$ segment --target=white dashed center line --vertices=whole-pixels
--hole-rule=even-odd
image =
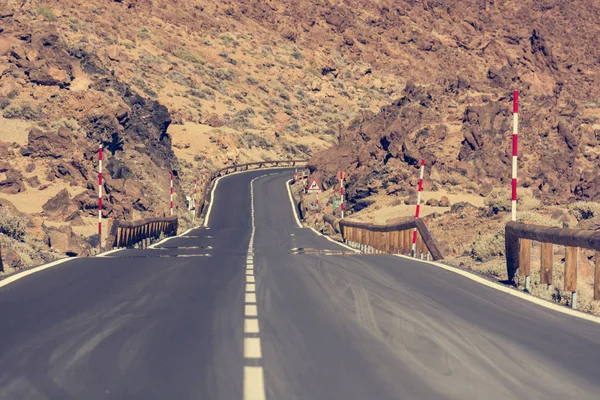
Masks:
[[[254,255],[253,251],[255,232],[254,197],[253,185],[256,178],[250,182],[252,230],[246,259],[245,288],[245,301],[244,312],[245,316],[244,325],[244,360],[258,360],[262,359],[262,353],[259,324],[257,299],[256,290],[256,281],[254,265]],[[243,376],[243,400],[265,400],[264,375],[264,371],[262,366],[255,366],[245,365]]]

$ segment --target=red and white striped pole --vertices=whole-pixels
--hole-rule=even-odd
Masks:
[[[424,168],[425,164],[425,160],[423,158],[421,161],[420,174],[418,188],[418,193],[417,202],[416,206],[415,219],[419,219],[420,210],[420,206],[421,194],[423,186]],[[413,232],[412,249],[412,257],[416,257],[416,252],[417,230],[416,226]]]
[[[103,170],[103,148],[102,143],[100,143],[98,153],[99,162],[98,173],[98,232],[100,244],[100,248],[102,245],[102,210],[103,206],[102,202],[103,198],[102,196],[103,178],[102,172]]]
[[[519,121],[518,114],[518,92],[516,89],[514,92],[513,105],[513,124],[512,147],[512,186],[511,209],[511,220],[516,222],[517,206],[517,167],[518,145],[518,125]]]
[[[339,172],[340,180],[340,198],[341,202],[340,203],[341,217],[343,220],[344,216],[344,172],[342,171]]]
[[[173,172],[171,172],[170,175],[170,214],[172,217],[173,213]]]

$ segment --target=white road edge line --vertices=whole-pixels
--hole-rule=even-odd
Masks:
[[[80,257],[74,257],[70,258],[66,258],[62,259],[43,265],[27,270],[21,272],[4,279],[0,281],[0,287],[3,287],[11,283],[23,278],[27,276],[35,273],[64,263],[73,260],[80,259]]]
[[[290,183],[294,179],[291,179],[286,182],[286,186],[288,194],[292,208],[294,218],[299,228],[303,228],[303,226],[301,223],[297,214],[296,206],[294,204],[293,197],[291,192]]]
[[[85,257],[71,257],[57,260],[50,263],[41,265],[15,274],[0,281],[0,288],[35,273],[73,260],[81,259],[85,259]],[[168,240],[180,237],[185,235],[195,229],[199,228],[199,226],[188,229],[188,230],[183,233],[179,235],[166,238],[159,242],[153,245],[149,246],[149,248],[153,248],[160,244],[164,243]],[[122,248],[120,249],[115,249],[98,254],[94,257],[89,258],[103,258],[108,256],[116,252],[121,251],[126,249]]]
[[[437,262],[417,259],[408,256],[395,254],[394,256],[410,260],[435,266],[462,276],[468,279],[510,295],[538,305],[548,309],[596,323],[600,324],[600,317],[565,307],[559,305],[523,292],[510,288],[460,269]]]
[[[355,253],[359,254],[361,252],[360,251],[349,246],[345,244],[331,238],[330,237],[319,232],[315,229],[312,227],[309,228],[316,234],[323,237],[331,242],[343,247],[354,252]]]

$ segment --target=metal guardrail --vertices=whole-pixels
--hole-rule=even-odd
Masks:
[[[209,202],[207,198],[215,180],[220,177],[234,172],[251,170],[252,169],[270,168],[277,167],[284,167],[288,166],[291,167],[298,166],[301,164],[306,164],[309,160],[267,160],[269,161],[264,161],[228,166],[218,170],[211,174],[209,178],[208,183],[205,187],[200,201],[196,209],[196,217],[200,217],[206,212]]]
[[[129,248],[133,247],[137,244],[141,244],[144,248],[149,244],[152,239],[158,239],[161,235],[168,236],[177,235],[178,221],[177,217],[173,217],[153,218],[149,218],[131,222],[119,221],[114,221],[109,234],[106,244],[106,250],[110,250],[114,248],[120,248],[124,247]]]
[[[412,252],[412,237],[415,227],[417,230],[416,257],[425,258],[429,258],[428,254],[436,261],[443,260],[443,256],[425,223],[422,219],[413,219],[394,224],[386,225],[377,225],[345,220],[337,220],[327,215],[323,220],[335,227],[335,223],[339,225],[339,229],[345,242],[351,246],[358,248],[365,253],[402,254],[410,255]]]
[[[531,240],[541,243],[540,265],[541,269],[541,284],[552,285],[552,273],[554,257],[553,245],[565,245],[564,291],[572,294],[572,307],[576,309],[578,248],[595,250],[594,300],[600,300],[600,231],[550,227],[510,221],[505,226],[505,243],[508,279],[513,282],[516,275],[526,278],[526,289],[529,290],[527,278],[531,275]]]

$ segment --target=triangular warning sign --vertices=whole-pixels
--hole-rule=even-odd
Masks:
[[[313,179],[309,186],[307,190],[310,191],[321,191],[320,187],[316,179]]]

